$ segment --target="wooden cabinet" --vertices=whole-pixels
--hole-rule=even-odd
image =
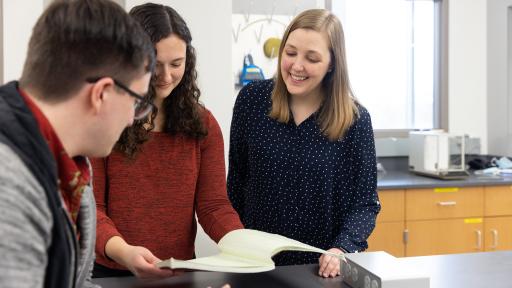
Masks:
[[[406,252],[406,256],[415,256],[444,254],[473,252],[483,251],[484,240],[483,229],[483,222],[482,218],[471,218],[467,219],[457,218],[455,219],[436,220],[410,221],[407,222],[406,239],[407,237]]]
[[[396,257],[401,257],[405,256],[405,248],[403,239],[404,227],[404,221],[400,222],[377,222],[374,230],[368,240],[369,247],[367,251],[384,251]]]
[[[483,251],[484,239],[483,215],[484,191],[483,187],[450,187],[446,188],[414,189],[406,190],[406,225],[406,256],[445,254]]]
[[[376,226],[368,241],[369,246],[368,251],[385,251],[392,255],[399,257],[404,256],[405,250],[403,238],[404,227],[405,201],[405,190],[386,190],[384,191],[379,191],[379,198],[381,205],[381,211],[378,216]]]
[[[381,209],[379,215],[378,213],[377,222],[383,222],[404,221],[405,217],[405,190],[385,190],[378,192],[379,200],[381,205]]]
[[[484,230],[485,232],[485,251],[512,250],[512,216],[507,217],[489,217],[485,218]]]
[[[512,250],[512,185],[504,186],[431,188],[427,189],[384,190],[379,192],[382,209],[377,219],[376,228],[368,240],[369,246],[369,251],[385,251],[395,256],[416,256],[485,251]]]
[[[485,236],[485,251],[512,250],[512,186],[496,186],[492,187],[485,187],[485,202],[484,207],[485,222],[484,226]]]
[[[503,216],[512,215],[512,186],[494,186],[490,187],[484,187],[485,192],[484,215],[487,216]]]

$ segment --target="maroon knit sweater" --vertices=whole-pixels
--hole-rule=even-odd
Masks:
[[[208,135],[204,139],[198,140],[179,134],[175,136],[159,132],[152,132],[150,140],[144,144],[143,149],[133,160],[128,160],[118,152],[112,153],[107,160],[106,168],[104,159],[92,159],[94,188],[97,205],[97,232],[96,251],[98,263],[111,268],[126,269],[105,256],[105,244],[112,236],[121,236],[128,244],[146,247],[156,256],[163,260],[172,257],[179,259],[189,259],[193,258],[196,230],[195,211],[202,228],[217,243],[228,231],[243,228],[238,216],[232,207],[227,197],[225,175],[224,146],[220,126],[208,110],[204,123],[208,129]],[[108,182],[108,194],[104,193]]]

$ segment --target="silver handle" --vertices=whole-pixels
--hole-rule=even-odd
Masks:
[[[439,204],[437,205],[442,206],[454,206],[456,205],[456,201],[441,201],[437,203]]]
[[[497,249],[498,247],[498,231],[495,229],[491,229],[491,232],[493,236],[493,243],[491,247],[489,248],[493,249]]]
[[[482,234],[480,230],[475,230],[477,237],[477,243],[476,248],[477,250],[481,250],[482,240]]]

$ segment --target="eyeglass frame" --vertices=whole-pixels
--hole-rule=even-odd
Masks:
[[[111,78],[116,86],[120,88],[131,96],[135,98],[136,98],[135,107],[135,111],[139,105],[144,104],[149,104],[151,108],[145,113],[141,116],[137,117],[136,118],[134,114],[134,119],[137,120],[143,119],[153,111],[155,111],[157,108],[153,102],[148,100],[148,98],[141,95],[135,92],[129,88],[124,84],[118,80],[114,78],[106,76],[102,76],[104,77],[90,77],[86,78],[86,82],[91,84],[95,83],[101,79],[104,78]]]

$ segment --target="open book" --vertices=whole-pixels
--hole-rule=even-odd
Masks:
[[[218,246],[221,252],[216,255],[184,261],[172,258],[158,263],[156,267],[163,268],[200,270],[224,272],[247,273],[251,273],[268,271],[274,269],[275,265],[271,258],[274,255],[284,250],[297,251],[316,252],[337,257],[344,261],[345,259],[343,255],[334,254],[318,248],[279,235],[248,229],[240,229],[229,232],[219,241]]]

